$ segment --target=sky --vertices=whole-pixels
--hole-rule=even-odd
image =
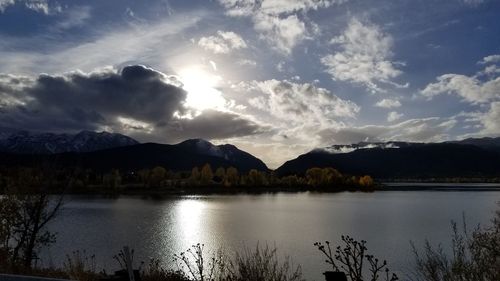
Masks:
[[[378,0],[106,0],[0,0],[0,127],[44,132],[71,133],[83,130],[106,131],[126,134],[142,142],[175,143],[191,138],[202,138],[218,144],[230,143],[261,158],[271,169],[314,148],[365,141],[392,141],[436,142],[474,137],[500,136],[500,0]]]

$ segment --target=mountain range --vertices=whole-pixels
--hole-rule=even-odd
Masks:
[[[49,164],[69,167],[75,166],[106,171],[113,168],[133,170],[163,166],[176,171],[188,171],[193,167],[208,163],[214,168],[232,166],[243,172],[255,169],[262,171],[269,171],[268,167],[258,158],[229,144],[215,145],[203,139],[191,139],[174,145],[150,143],[142,144],[130,137],[115,133],[82,131],[76,134],[33,133],[24,131],[0,130],[0,165],[12,166],[17,165]],[[362,142],[355,144],[337,145],[316,149],[288,161],[274,171],[279,176],[294,174],[302,175],[311,167],[333,167],[343,173],[357,175],[368,174],[378,178],[434,178],[457,177],[500,177],[500,138],[471,138],[463,140],[438,143],[388,142]]]
[[[269,170],[261,160],[229,144],[215,145],[205,140],[199,139],[191,139],[174,145],[150,143],[142,144],[132,138],[119,134],[103,132],[95,132],[83,131],[75,135],[46,133],[32,133],[23,131],[0,134],[0,165],[10,166],[14,165],[23,166],[46,164],[64,167],[80,167],[106,171],[115,168],[119,169],[132,170],[162,166],[175,171],[188,171],[196,166],[200,167],[207,163],[214,168],[234,166],[239,170],[244,172],[254,169],[265,171]]]
[[[107,149],[112,148],[140,144],[136,140],[124,135],[114,133],[104,132],[82,131],[76,134],[37,133],[25,131],[16,131],[12,130],[3,130],[0,134],[0,152],[6,152],[20,154],[52,154],[68,152],[87,152]]]
[[[367,174],[377,178],[440,178],[463,177],[500,177],[500,138],[476,138],[458,141],[435,143],[388,142],[376,143],[362,143],[347,145],[336,145],[311,151],[285,163],[274,172],[281,176],[295,174],[304,174],[307,169],[314,167],[334,167],[343,173],[358,175]]]

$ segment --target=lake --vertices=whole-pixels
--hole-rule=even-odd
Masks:
[[[57,243],[43,253],[43,263],[61,265],[65,255],[73,250],[85,249],[87,253],[96,255],[99,268],[116,269],[118,265],[112,258],[125,244],[135,249],[135,260],[147,260],[152,257],[160,258],[169,264],[174,254],[185,250],[195,243],[204,243],[209,252],[220,248],[230,252],[247,247],[253,248],[258,244],[276,246],[281,254],[290,256],[294,262],[300,264],[307,280],[323,280],[322,272],[328,269],[323,258],[312,244],[317,241],[339,242],[341,235],[347,234],[357,239],[367,240],[368,252],[388,261],[390,268],[397,269],[402,277],[410,271],[414,259],[411,251],[410,240],[421,246],[427,237],[435,244],[441,242],[448,246],[451,234],[450,220],[460,221],[464,212],[469,225],[487,224],[494,215],[500,196],[500,191],[435,190],[431,191],[382,191],[370,193],[348,192],[321,194],[316,193],[208,196],[186,196],[155,200],[124,196],[114,199],[73,196],[68,198],[60,216],[49,226],[58,233]]]

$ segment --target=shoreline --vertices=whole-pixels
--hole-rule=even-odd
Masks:
[[[237,195],[254,195],[277,194],[296,194],[300,193],[321,194],[328,194],[346,192],[358,192],[365,193],[395,191],[454,191],[465,192],[500,191],[500,183],[458,183],[442,182],[436,183],[424,182],[381,182],[374,186],[365,190],[350,188],[311,188],[306,186],[302,187],[277,187],[273,188],[265,187],[231,188],[213,186],[185,188],[156,188],[148,189],[126,186],[122,189],[111,192],[104,190],[99,190],[96,186],[91,190],[68,190],[61,192],[51,192],[50,194],[57,195],[62,194],[66,195],[116,197],[123,196],[139,196],[151,198],[180,197],[184,196]]]

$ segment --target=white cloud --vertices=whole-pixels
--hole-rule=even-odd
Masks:
[[[207,50],[212,52],[216,54],[227,54],[235,50],[247,48],[247,44],[242,37],[235,33],[230,31],[223,31],[219,30],[215,36],[203,37],[198,41],[198,45]]]
[[[491,76],[500,73],[500,68],[496,65],[488,65],[481,71],[477,74],[477,76],[484,75]]]
[[[384,91],[379,84],[390,84],[397,87],[407,87],[409,84],[401,85],[391,81],[403,73],[398,69],[398,65],[402,65],[402,63],[390,60],[392,56],[393,38],[389,35],[384,33],[377,25],[364,23],[357,19],[353,18],[342,35],[335,37],[331,40],[331,44],[338,46],[341,49],[337,52],[323,57],[320,61],[327,67],[326,71],[336,80],[347,81],[363,85],[373,92],[380,92]]]
[[[401,104],[398,100],[392,99],[383,99],[381,100],[375,104],[375,106],[385,108],[396,108],[401,106]]]
[[[254,24],[254,29],[260,34],[262,38],[272,45],[275,49],[285,55],[291,54],[293,48],[313,35],[318,33],[318,26],[306,19],[299,18],[298,13],[305,13],[310,10],[315,10],[328,7],[335,3],[343,3],[347,0],[296,0],[292,1],[280,0],[217,0],[226,10],[226,15],[234,17],[250,17]]]
[[[257,66],[257,62],[253,60],[247,59],[242,59],[237,61],[238,64],[244,66],[249,66],[253,67]]]
[[[326,89],[318,87],[312,84],[277,80],[272,80],[243,82],[232,86],[230,92],[239,97],[245,97],[246,106],[244,113],[253,117],[256,123],[263,124],[272,129],[265,135],[261,135],[258,140],[252,140],[252,142],[267,144],[271,143],[278,144],[275,149],[282,151],[282,155],[271,161],[276,162],[285,161],[284,156],[296,156],[298,152],[289,151],[291,147],[301,147],[301,149],[309,150],[322,145],[318,134],[321,130],[345,127],[344,122],[354,120],[361,108],[352,101],[341,99]]]
[[[288,14],[303,11],[311,10],[311,9],[315,10],[321,8],[325,8],[330,6],[335,3],[340,3],[347,2],[347,0],[295,0],[291,1],[287,0],[217,0],[226,10],[226,13],[230,16],[252,16],[256,11],[272,15]]]
[[[490,135],[499,136],[500,134],[500,102],[494,102],[492,103],[491,103],[489,111],[483,114],[479,117],[479,120],[483,128],[480,132],[481,135]]]
[[[0,72],[24,74],[51,73],[61,73],[77,69],[88,72],[103,66],[118,66],[124,63],[132,63],[139,62],[147,64],[155,64],[164,68],[166,64],[173,64],[172,53],[184,53],[189,54],[189,50],[186,51],[183,41],[176,45],[175,42],[179,42],[178,37],[188,28],[196,24],[203,15],[198,13],[179,16],[172,16],[162,22],[144,26],[140,29],[128,26],[122,29],[99,33],[94,40],[86,41],[76,45],[71,43],[66,44],[61,42],[59,46],[51,52],[25,51],[20,51],[8,46],[4,47],[0,44],[0,57],[2,57],[2,64],[0,64]],[[44,38],[33,37],[16,44],[33,45],[44,45]],[[4,39],[0,35],[0,42]],[[185,52],[180,52],[180,47]]]
[[[323,126],[328,126],[333,124],[337,124],[338,117],[345,117],[354,118],[360,110],[359,106],[350,101],[339,98],[324,88],[320,88],[308,83],[303,84],[286,81],[270,80],[257,82],[255,80],[251,85],[252,88],[259,91],[264,94],[250,100],[250,104],[258,109],[266,111],[275,117],[291,124],[313,124]]]
[[[396,121],[400,119],[404,116],[404,114],[396,112],[397,111],[392,111],[391,113],[390,111],[387,117],[387,121],[389,122],[393,122]]]
[[[500,63],[500,55],[491,55],[483,58],[478,64],[487,64],[484,69],[472,76],[468,76],[459,74],[445,74],[436,78],[437,82],[428,84],[424,89],[419,92],[423,95],[430,99],[438,95],[444,94],[457,95],[462,97],[463,101],[469,102],[473,104],[480,104],[500,100],[500,69],[495,63]]]
[[[235,17],[240,16],[250,16],[252,15],[257,4],[255,0],[218,0],[219,3],[226,9],[226,13],[227,15]]]
[[[272,45],[279,51],[285,54],[290,54],[295,46],[300,42],[307,38],[307,32],[305,23],[299,19],[296,15],[290,15],[284,18],[281,18],[276,16],[264,14],[261,13],[255,16],[255,29],[262,34],[262,38],[269,42]]]
[[[335,2],[339,3],[340,2],[346,2],[344,1],[320,0],[296,0],[292,1],[284,0],[263,0],[261,6],[262,11],[268,14],[275,14],[292,13],[301,11],[306,10],[312,10],[310,9],[316,10],[320,8],[325,8],[331,6]]]
[[[62,9],[60,5],[53,5],[49,6],[49,4],[47,0],[0,0],[0,13],[3,13],[8,7],[18,4],[16,3],[24,4],[25,7],[39,13],[42,13],[47,15],[55,13],[61,12]]]
[[[427,85],[421,92],[421,94],[429,98],[442,94],[454,94],[462,97],[464,101],[475,103],[483,103],[498,99],[500,98],[500,77],[495,78],[484,82],[480,81],[477,77],[472,77],[456,74],[446,74],[438,77],[437,82]]]
[[[429,117],[420,119],[411,119],[396,124],[384,126],[385,125],[371,125],[352,127],[347,126],[333,130],[323,130],[320,134],[324,143],[331,144],[350,144],[365,141],[402,141],[425,142],[436,142],[450,140],[450,130],[456,126],[457,122],[454,118]]]
[[[54,31],[66,30],[75,27],[83,25],[91,16],[91,8],[87,6],[80,6],[78,7],[73,7],[64,13],[64,19],[56,24],[53,28]]]
[[[0,0],[0,12],[4,12],[6,8],[10,6],[15,4],[15,1],[13,0]]]
[[[500,62],[500,55],[492,55],[485,57],[478,63],[481,64],[485,64],[496,63]]]

